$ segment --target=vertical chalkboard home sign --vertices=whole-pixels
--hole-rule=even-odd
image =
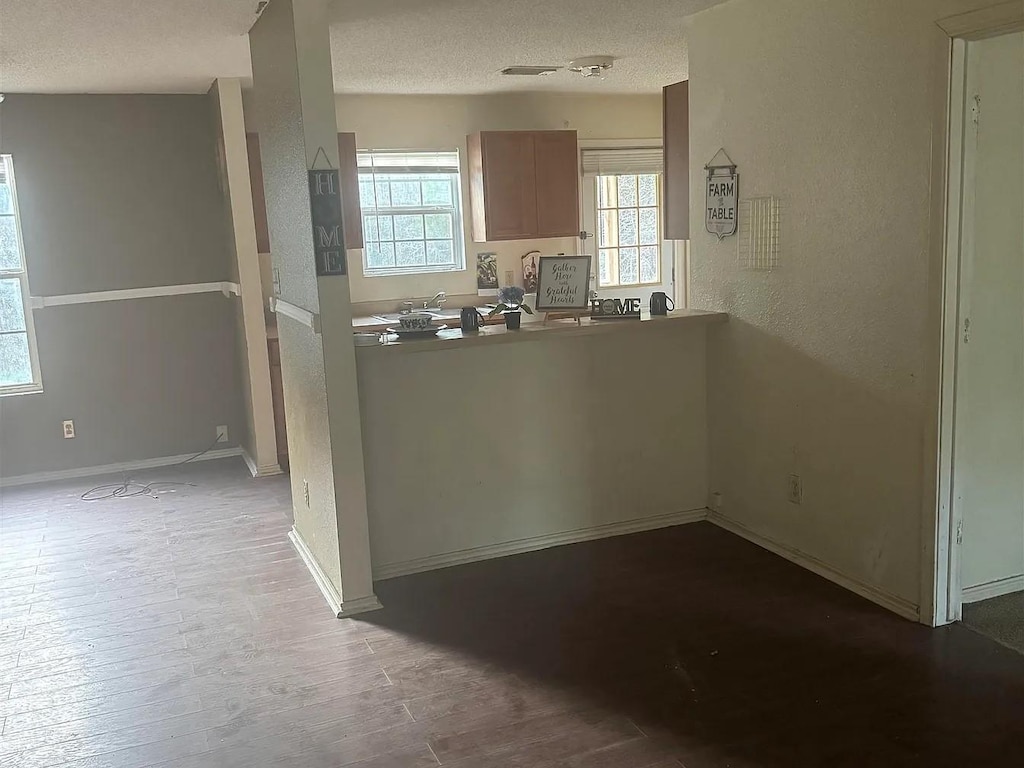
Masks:
[[[590,273],[592,260],[590,256],[541,256],[538,263],[536,308],[541,311],[553,312],[583,310],[589,308]]]
[[[308,170],[308,178],[316,272],[317,276],[345,275],[347,271],[342,219],[339,173],[337,169]]]

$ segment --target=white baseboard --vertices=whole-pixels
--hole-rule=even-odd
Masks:
[[[593,527],[493,544],[401,562],[375,566],[373,570],[374,580],[382,580],[447,567],[569,544],[645,531],[700,521],[706,519],[707,509],[698,509]]]
[[[250,472],[253,477],[265,477],[283,474],[282,468],[275,462],[261,466],[257,465],[254,459],[242,448],[241,454]]]
[[[996,580],[971,587],[963,588],[962,593],[962,603],[973,603],[1017,592],[1024,591],[1024,575],[1017,575]]]
[[[903,617],[916,622],[920,621],[920,609],[918,605],[840,572],[821,560],[762,535],[741,524],[729,519],[714,511],[709,511],[707,519],[714,524],[798,565]]]
[[[299,532],[293,527],[287,535],[312,576],[335,616],[339,619],[382,608],[382,606],[376,596],[372,595],[345,601],[323,570]]]
[[[62,480],[96,476],[169,466],[180,464],[191,458],[193,462],[205,461],[242,455],[242,450],[238,447],[212,450],[194,458],[195,454],[186,454],[111,464],[6,477],[0,477],[0,487],[7,487],[60,481]]]

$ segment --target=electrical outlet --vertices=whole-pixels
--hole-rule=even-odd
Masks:
[[[66,439],[73,439],[75,436],[75,429],[73,420],[64,420],[62,425],[63,431],[63,437]]]
[[[505,270],[505,286],[510,286],[514,285],[515,280],[514,271],[512,270]]]
[[[712,511],[716,512],[720,512],[723,507],[723,496],[720,492],[716,492],[712,494],[711,501],[711,507]]]
[[[310,496],[308,482],[309,481],[303,480],[304,501],[307,508],[310,506]]]
[[[220,425],[216,427],[216,443],[224,443],[228,442],[228,429],[227,425]]]
[[[788,500],[792,503],[798,505],[802,504],[802,481],[800,476],[792,473],[788,478]]]

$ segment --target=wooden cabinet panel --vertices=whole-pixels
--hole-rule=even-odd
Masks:
[[[359,197],[358,174],[355,133],[345,132],[338,134],[339,162],[345,245],[347,249],[363,248],[363,232]]]
[[[354,133],[338,133],[339,171],[342,196],[344,231],[346,248],[363,248],[363,239],[361,213],[358,188],[358,172],[356,152],[356,139]],[[269,253],[271,249],[269,233],[259,136],[255,133],[246,133],[251,189],[253,202],[257,244],[258,253]]]
[[[577,143],[575,131],[492,131],[470,135],[468,141],[473,240],[477,242],[569,236],[579,232]]]
[[[257,133],[246,133],[251,192],[255,224],[257,247],[258,253],[270,253],[270,244],[262,167],[259,138]]]
[[[484,214],[480,217],[475,215],[473,237],[476,242],[527,238],[535,235],[537,227],[536,188],[533,133],[528,132],[486,132],[479,135],[477,146],[481,158],[479,163],[482,177],[482,209],[474,208],[474,215],[479,210]]]
[[[534,133],[534,153],[536,176],[537,236],[542,237],[577,237],[581,229],[579,213],[579,176],[577,139],[575,131],[545,131]]]
[[[690,169],[688,80],[664,87],[663,92],[664,197],[665,238],[672,240],[687,240],[690,236]]]

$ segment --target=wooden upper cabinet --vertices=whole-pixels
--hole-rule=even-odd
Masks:
[[[351,132],[338,133],[339,164],[343,219],[344,237],[346,249],[363,248],[364,244],[359,189],[356,142],[356,134]]]
[[[355,133],[338,133],[339,170],[342,198],[345,245],[347,249],[363,248],[363,238],[361,212],[359,201],[358,172]],[[246,133],[247,145],[258,253],[269,253],[271,249],[267,216],[264,182],[259,137],[257,133]]]
[[[690,173],[688,80],[663,87],[664,204],[665,240],[687,240],[690,236]]]
[[[579,233],[578,198],[579,179],[576,131],[490,131],[469,135],[468,144],[473,241],[480,242],[567,236],[574,236]]]
[[[575,131],[549,131],[534,133],[534,150],[536,181],[537,233],[538,237],[578,237],[581,229],[579,211],[579,186],[578,143]]]

